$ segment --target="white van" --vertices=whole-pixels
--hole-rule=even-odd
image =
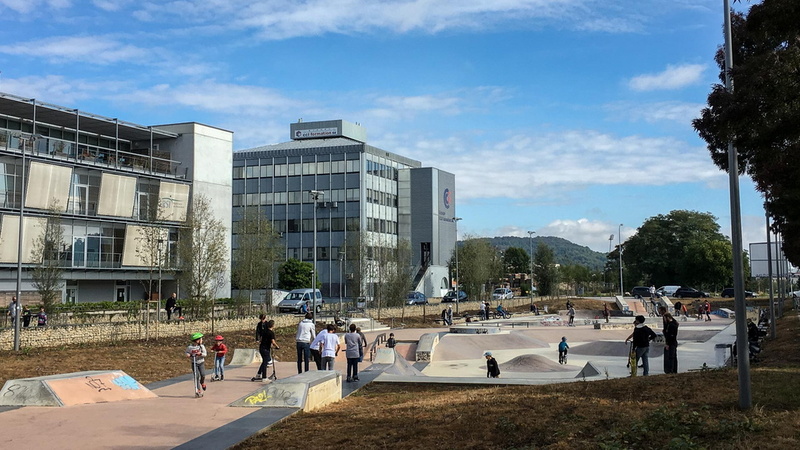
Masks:
[[[656,292],[661,295],[667,296],[668,297],[672,297],[675,293],[680,287],[679,285],[665,285],[667,286],[662,286],[658,288]]]
[[[278,305],[279,312],[284,313],[300,313],[303,305],[308,301],[309,312],[315,303],[316,305],[316,312],[319,313],[321,311],[323,302],[321,292],[317,289],[313,290],[316,301],[312,298],[312,289],[296,289],[289,292]]]

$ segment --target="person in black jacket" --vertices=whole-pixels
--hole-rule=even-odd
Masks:
[[[664,357],[664,373],[677,373],[677,347],[678,343],[677,338],[679,324],[670,313],[664,313],[662,317],[664,318],[664,327],[663,332],[665,340]]]
[[[500,374],[499,366],[495,358],[493,357],[491,352],[487,351],[483,353],[487,361],[487,377],[498,378]]]
[[[636,353],[636,365],[641,361],[643,369],[643,376],[648,376],[649,372],[649,342],[656,338],[656,334],[648,327],[644,325],[645,317],[641,315],[635,317],[634,323],[635,327],[633,332],[626,338],[625,342],[633,341],[633,345]]]

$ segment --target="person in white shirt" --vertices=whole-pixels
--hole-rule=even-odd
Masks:
[[[323,347],[322,352],[322,370],[334,370],[334,360],[340,350],[339,337],[335,332],[336,328],[334,324],[328,324],[326,328],[327,332],[322,338],[322,343]]]
[[[305,314],[304,319],[299,323],[296,335],[297,363],[297,367],[298,373],[302,373],[304,367],[304,371],[309,371],[311,348],[310,344],[315,337],[315,325],[312,320],[313,316],[310,312]]]

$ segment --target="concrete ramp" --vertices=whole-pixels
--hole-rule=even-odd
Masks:
[[[261,356],[257,349],[238,349],[234,349],[233,356],[229,365],[235,366],[242,365],[250,365],[257,362],[259,363],[263,362]]]
[[[122,371],[88,371],[24,379],[8,380],[0,391],[0,406],[70,406],[74,405],[111,402],[134,399],[157,398],[155,394]]]
[[[587,362],[585,366],[581,370],[575,378],[586,378],[600,375],[601,373],[599,369],[591,362]]]
[[[516,357],[506,362],[499,364],[501,372],[566,372],[575,370],[579,367],[560,364],[544,356],[532,354],[524,354]],[[484,369],[486,366],[482,366]]]
[[[390,348],[378,348],[376,352],[374,357],[373,364],[393,364],[395,357],[395,353],[394,349]]]
[[[341,374],[334,371],[310,371],[287,378],[276,380],[266,385],[262,385],[252,393],[233,402],[228,406],[237,407],[259,407],[296,408],[306,411],[310,411],[340,400],[342,396]]]

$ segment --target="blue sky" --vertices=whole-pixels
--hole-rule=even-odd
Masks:
[[[608,251],[609,235],[629,237],[647,218],[679,208],[714,213],[726,235],[731,234],[727,175],[717,169],[691,126],[719,73],[712,59],[722,40],[722,0],[631,1],[627,0],[304,0],[190,0],[157,2],[120,0],[0,0],[0,91],[146,125],[194,121],[234,131],[235,150],[287,141],[290,122],[335,119],[361,123],[367,130],[369,143],[455,174],[460,236],[555,235],[599,251]],[[744,244],[766,240],[761,197],[746,176],[740,180]]]

